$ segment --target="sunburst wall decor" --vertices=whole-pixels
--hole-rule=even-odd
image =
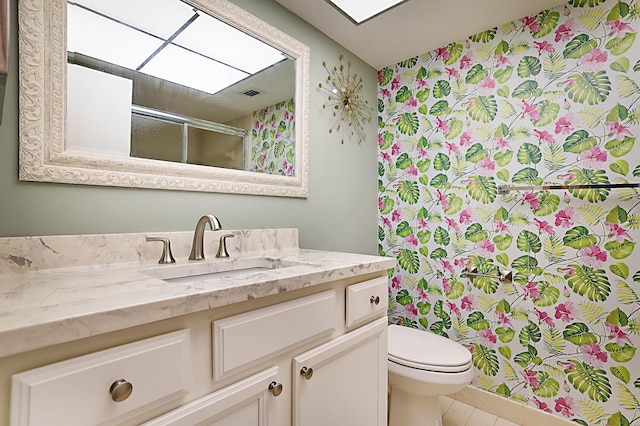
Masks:
[[[349,133],[357,138],[359,143],[365,140],[366,136],[364,124],[371,121],[372,115],[372,108],[368,106],[368,102],[360,97],[360,93],[363,87],[363,79],[351,71],[351,61],[347,61],[347,66],[344,65],[344,55],[339,55],[340,65],[332,68],[327,67],[326,62],[323,62],[323,66],[328,73],[325,84],[319,82],[319,88],[328,91],[328,97],[327,102],[323,105],[323,109],[330,108],[333,112],[333,116],[337,118],[337,122],[329,129],[329,133],[342,130],[343,134],[342,144],[344,141],[344,134]]]

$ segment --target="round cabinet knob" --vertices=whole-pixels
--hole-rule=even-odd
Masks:
[[[112,400],[116,402],[121,402],[126,400],[132,393],[133,389],[133,385],[125,379],[121,379],[112,383],[109,390]]]
[[[380,297],[378,296],[371,296],[370,299],[370,303],[373,304],[378,305],[380,302]]]
[[[274,381],[272,382],[271,382],[268,389],[272,394],[274,397],[278,397],[282,392],[283,388],[283,385]]]
[[[300,371],[300,373],[306,380],[310,380],[312,378],[313,374],[313,368],[304,366]]]

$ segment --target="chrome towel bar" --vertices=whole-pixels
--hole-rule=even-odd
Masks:
[[[620,183],[618,184],[584,184],[562,185],[524,185],[520,186],[516,185],[515,186],[503,185],[498,186],[498,193],[502,195],[506,194],[512,191],[531,191],[554,190],[584,189],[608,189],[631,188],[640,188],[640,183]]]
[[[500,270],[498,275],[496,275],[479,273],[477,267],[471,266],[467,266],[467,267],[463,274],[470,279],[473,279],[478,277],[482,277],[493,278],[497,279],[501,282],[512,282],[513,276],[513,272],[509,270]]]

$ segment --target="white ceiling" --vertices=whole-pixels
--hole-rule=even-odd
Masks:
[[[410,0],[358,26],[352,23],[325,0],[275,0],[279,3],[351,51],[376,69],[391,65],[414,56],[420,55],[466,37],[564,3],[567,0]]]

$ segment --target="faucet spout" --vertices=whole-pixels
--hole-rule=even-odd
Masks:
[[[204,232],[207,224],[209,224],[210,228],[214,231],[222,229],[222,226],[217,218],[213,215],[203,215],[198,221],[195,229],[194,234],[191,252],[188,260],[204,260]]]

